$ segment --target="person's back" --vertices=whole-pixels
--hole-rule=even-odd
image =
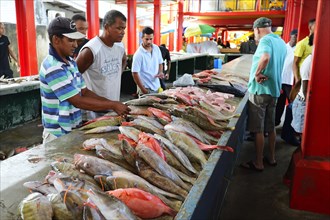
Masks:
[[[257,62],[264,53],[268,53],[270,55],[270,59],[268,64],[262,73],[269,78],[261,85],[254,80],[254,76],[250,77],[249,86],[249,92],[255,94],[266,94],[270,95],[274,97],[279,97],[280,93],[282,79],[281,75],[285,59],[286,53],[286,46],[284,41],[278,36],[273,33],[270,33],[261,38],[257,49],[253,57],[253,62],[251,70],[251,73],[254,74],[258,64]]]

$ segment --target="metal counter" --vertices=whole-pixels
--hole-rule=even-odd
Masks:
[[[18,212],[17,207],[21,200],[29,194],[29,190],[23,187],[23,183],[27,181],[42,180],[47,174],[51,170],[50,163],[60,158],[66,157],[73,158],[73,153],[92,154],[96,153],[82,150],[82,144],[84,140],[94,137],[103,137],[110,141],[114,141],[116,133],[95,134],[83,135],[83,131],[74,131],[69,134],[61,137],[49,143],[44,147],[43,146],[37,147],[0,162],[1,179],[0,184],[0,219],[17,219]],[[210,156],[205,167],[201,172],[196,182],[190,191],[178,214],[175,219],[218,219],[222,205],[232,173],[236,161],[242,144],[245,128],[247,94],[238,105],[237,113],[240,113],[240,117],[231,119],[228,126],[235,126],[235,130],[225,132],[219,141],[219,145],[225,145],[234,148],[235,153],[225,152],[218,150],[214,150]],[[222,71],[231,72],[239,71],[239,74],[247,76],[251,65],[252,57],[250,54],[239,58],[231,62],[224,65]]]

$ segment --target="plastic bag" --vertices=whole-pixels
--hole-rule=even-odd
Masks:
[[[173,82],[173,86],[177,87],[190,86],[195,85],[194,81],[191,74],[189,74],[185,73],[184,75],[177,80]]]

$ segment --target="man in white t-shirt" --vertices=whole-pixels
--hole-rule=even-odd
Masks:
[[[120,102],[121,80],[122,71],[125,68],[127,59],[125,49],[117,44],[115,42],[121,42],[125,34],[126,24],[126,17],[120,12],[116,10],[111,10],[104,15],[103,26],[104,30],[101,36],[96,36],[83,46],[76,60],[79,70],[83,75],[87,87],[98,95],[107,99],[113,100],[115,104],[111,110],[121,109],[126,112],[129,108],[127,106]],[[87,112],[87,120],[89,120],[103,115],[107,112]]]
[[[280,96],[277,101],[275,117],[275,126],[277,126],[281,123],[281,119],[284,109],[286,102],[286,101],[290,102],[289,96],[292,88],[294,78],[292,65],[293,67],[294,53],[295,48],[297,41],[297,33],[298,33],[297,29],[295,29],[290,32],[290,41],[286,44],[287,52],[282,73],[282,85],[281,92]]]
[[[312,51],[312,54],[308,55],[303,62],[300,68],[301,84],[300,90],[298,94],[293,102],[292,110],[293,118],[291,125],[295,131],[301,135],[303,133],[304,127],[304,123],[306,107],[306,104],[308,85],[310,77],[312,63],[313,53]],[[309,46],[313,46],[314,33],[309,38]]]
[[[132,75],[135,82],[137,86],[137,91],[138,95],[150,93],[157,93],[162,90],[159,78],[164,78],[163,67],[163,61],[160,49],[157,45],[153,44],[154,33],[153,29],[149,27],[145,27],[142,31],[142,43],[135,53],[133,57],[132,70]]]

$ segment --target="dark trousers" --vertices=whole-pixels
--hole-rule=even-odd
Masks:
[[[159,77],[161,87],[164,91],[166,88],[165,79],[160,79]]]
[[[275,126],[279,125],[281,122],[281,118],[285,107],[286,101],[287,99],[290,104],[289,96],[292,88],[292,85],[284,84],[282,84],[282,92],[280,96],[277,101],[275,116]]]

